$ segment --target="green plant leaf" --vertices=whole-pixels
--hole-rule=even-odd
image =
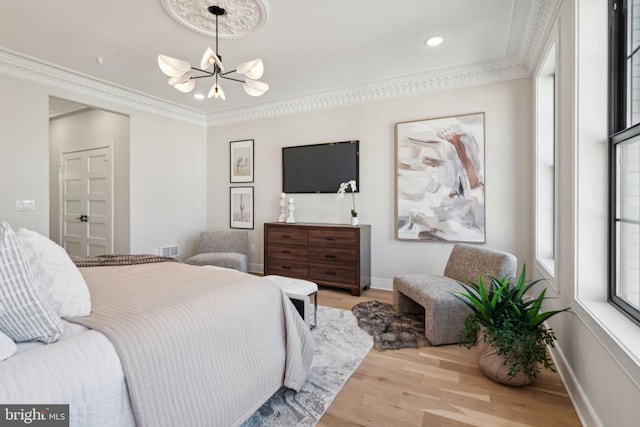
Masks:
[[[542,312],[542,306],[546,296],[546,287],[535,298],[526,295],[540,280],[526,282],[526,266],[524,266],[516,281],[508,276],[500,278],[488,276],[490,280],[486,282],[480,274],[476,284],[469,280],[468,284],[460,283],[465,291],[453,294],[473,311],[465,321],[464,327],[460,334],[460,343],[470,349],[480,339],[495,348],[496,353],[504,357],[504,365],[508,367],[510,376],[514,376],[519,372],[524,372],[531,379],[536,377],[541,367],[554,369],[547,351],[547,346],[553,346],[556,337],[552,330],[545,327],[544,322],[552,316],[565,311],[570,311],[569,307],[562,309]],[[481,326],[482,333],[478,332]]]

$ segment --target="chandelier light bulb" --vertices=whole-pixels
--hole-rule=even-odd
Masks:
[[[259,96],[265,93],[269,88],[268,84],[257,80],[245,79],[244,88],[247,93],[253,96]]]
[[[215,64],[219,67],[221,71],[224,71],[224,67],[221,61],[216,53],[209,46],[205,52],[201,60],[201,70],[207,70],[210,66]]]
[[[214,97],[217,98],[221,98],[222,100],[226,100],[226,97],[221,87],[217,83],[213,86],[212,86],[209,92],[207,97],[210,98]]]
[[[188,62],[164,55],[158,55],[158,64],[161,70],[165,74],[170,77],[177,77],[182,75],[190,71],[191,67],[190,63]]]
[[[251,79],[258,79],[263,76],[264,71],[264,67],[263,63],[261,59],[254,59],[256,60],[249,61],[241,64],[237,66],[236,71],[241,74],[243,74],[247,77]]]
[[[224,73],[224,67],[219,55],[218,38],[218,18],[225,15],[225,9],[218,6],[213,5],[206,8],[215,18],[215,52],[211,47],[207,47],[199,64],[200,68],[192,67],[189,62],[165,55],[158,55],[158,64],[162,72],[170,77],[167,83],[181,92],[188,93],[194,91],[196,79],[215,77],[215,83],[208,92],[207,98],[217,98],[226,99],[225,93],[218,83],[221,79],[243,83],[244,91],[251,96],[260,96],[269,90],[269,84],[256,80],[261,78],[264,72],[264,64],[260,58],[240,64],[233,70]],[[242,75],[246,78],[242,81],[238,76],[230,77],[231,72]],[[205,98],[203,94],[197,93],[193,96],[199,99]]]
[[[183,84],[190,80],[192,77],[192,73],[186,73],[184,74],[176,77],[172,77],[168,80],[168,84],[172,86],[177,86],[175,85]]]
[[[192,78],[184,83],[175,85],[174,87],[178,90],[184,93],[187,93],[192,92],[195,86],[195,82]]]

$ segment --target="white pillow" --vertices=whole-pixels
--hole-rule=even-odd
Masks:
[[[17,351],[17,347],[14,341],[4,333],[0,331],[0,362],[8,358],[13,355]]]
[[[91,311],[91,303],[89,290],[81,273],[63,248],[48,238],[34,231],[20,227],[16,234],[25,248],[28,257],[32,264],[40,266],[48,275],[51,280],[51,286],[50,303],[58,314],[62,317],[71,317],[88,316]]]
[[[0,302],[6,311],[0,319],[0,330],[9,336],[13,341],[18,342],[38,340],[48,343],[56,342],[63,333],[64,327],[60,318],[47,301],[48,284],[46,275],[36,273],[25,255],[22,245],[9,225],[4,221],[0,226]]]

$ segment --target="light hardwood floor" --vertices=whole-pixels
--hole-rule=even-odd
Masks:
[[[424,348],[380,351],[372,349],[320,420],[318,427],[339,426],[385,426],[400,427],[419,426],[442,427],[478,426],[495,427],[544,426],[581,426],[580,422],[558,374],[545,369],[532,386],[517,388],[500,385],[485,377],[478,369],[473,352],[457,345]],[[392,303],[391,291],[373,290],[365,291],[361,297],[354,297],[347,291],[320,287],[318,299],[320,305],[350,310],[358,302],[370,300]]]

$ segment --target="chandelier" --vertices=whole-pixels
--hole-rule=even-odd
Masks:
[[[218,17],[225,14],[225,9],[217,6],[211,6],[206,9],[215,16],[216,29],[215,44],[215,51],[208,46],[200,62],[200,68],[193,67],[189,62],[164,55],[158,55],[158,64],[162,72],[170,77],[167,83],[180,91],[186,93],[193,91],[196,79],[215,77],[215,82],[208,93],[208,98],[217,98],[226,99],[224,92],[219,84],[219,79],[223,79],[243,83],[244,90],[251,96],[262,96],[269,88],[268,84],[258,80],[264,72],[264,66],[261,59],[256,59],[240,64],[233,70],[224,72],[224,68],[218,47]],[[233,73],[243,75],[244,79],[228,76]]]

